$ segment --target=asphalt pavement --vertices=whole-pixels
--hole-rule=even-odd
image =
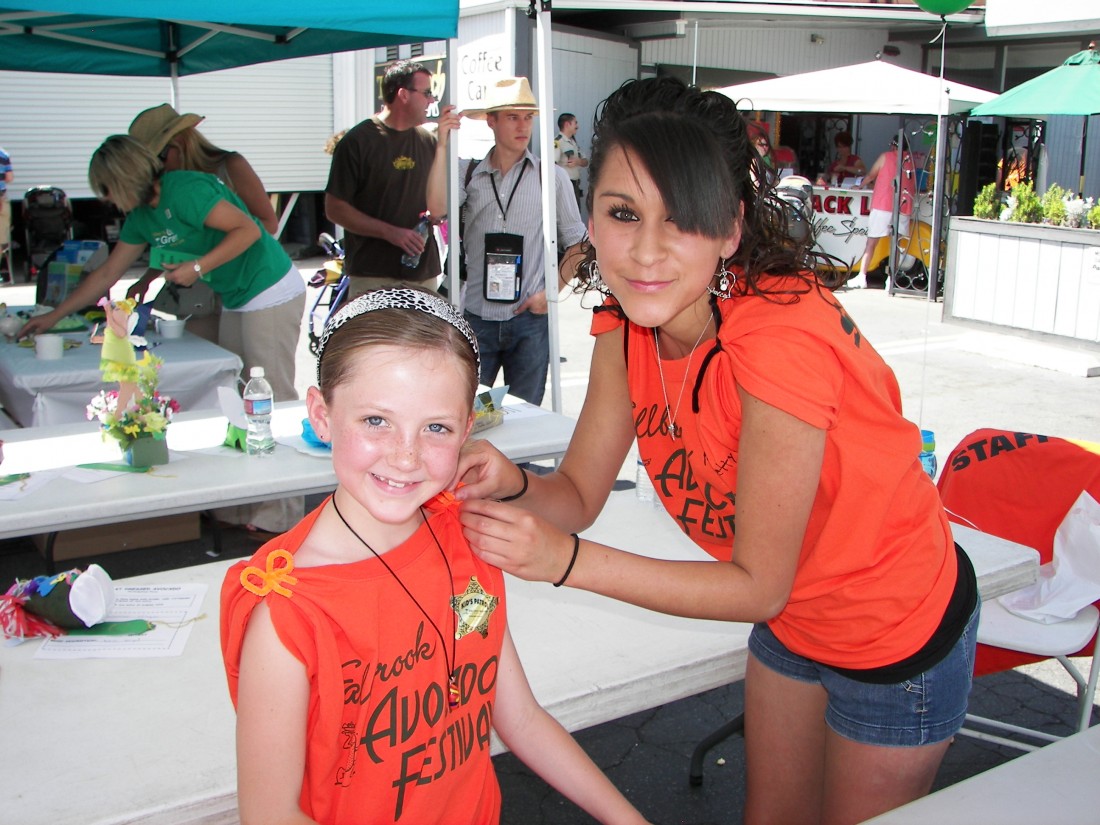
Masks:
[[[936,433],[940,463],[957,443],[974,429],[992,427],[1100,441],[1100,378],[1085,378],[1088,367],[1100,364],[1100,348],[1088,350],[942,321],[943,304],[874,289],[840,292],[840,298],[865,335],[899,377],[906,416]],[[743,686],[735,684],[576,733],[577,739],[614,781],[654,823],[737,823],[742,819],[744,747],[736,737],[718,745],[707,755],[702,786],[688,786],[689,756],[699,740],[743,709]],[[1058,664],[1050,661],[978,679],[971,697],[971,710],[1063,735],[1072,731],[1074,684]],[[510,755],[495,759],[504,795],[503,822],[509,825],[577,825],[593,821],[547,786]],[[591,301],[566,294],[556,308],[560,333],[560,411],[573,416],[579,414],[587,386],[592,340],[588,333]],[[204,540],[113,554],[102,561],[114,578],[209,561],[209,535]],[[1019,751],[959,736],[950,749],[934,786],[942,788],[1020,755]],[[40,556],[28,540],[0,541],[0,580],[44,573]],[[297,356],[297,383],[302,393],[311,383],[315,368],[304,327]],[[226,555],[249,555],[256,546],[241,534],[226,534]],[[1095,822],[1096,811],[1052,811],[1051,823]],[[0,299],[12,304],[26,303],[25,286],[8,286],[0,290]],[[306,279],[323,263],[313,258],[297,264]],[[619,477],[633,481],[634,457],[629,456]],[[307,301],[307,316],[317,291],[310,289]],[[543,406],[554,405],[550,391]]]

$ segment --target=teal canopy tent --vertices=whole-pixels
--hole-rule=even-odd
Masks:
[[[1000,116],[1039,119],[1054,115],[1075,115],[1084,116],[1100,113],[1100,53],[1094,47],[1072,55],[1059,66],[1023,83],[972,109],[972,116]]]
[[[1081,116],[1086,118],[1082,128],[1079,180],[1079,191],[1084,192],[1086,151],[1088,134],[1088,117],[1100,113],[1100,53],[1092,43],[1089,49],[1078,52],[1066,59],[1062,65],[1033,78],[974,108],[971,112],[972,116],[1000,116],[1044,120],[1051,116]]]
[[[458,0],[418,0],[410,5],[374,0],[328,0],[322,4],[295,0],[101,0],[0,0],[0,70],[177,77],[282,59],[454,37],[457,30]]]

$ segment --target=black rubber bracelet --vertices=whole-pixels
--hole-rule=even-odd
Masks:
[[[580,543],[579,537],[575,532],[571,534],[574,542],[572,557],[564,574],[559,581],[553,584],[554,587],[561,587],[567,580],[573,568],[578,556]]]
[[[528,475],[524,468],[520,467],[520,470],[522,478],[522,488],[518,493],[498,499],[499,502],[508,502],[516,500],[525,495],[528,490],[529,482]]]

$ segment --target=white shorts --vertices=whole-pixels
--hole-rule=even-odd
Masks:
[[[878,238],[889,236],[892,231],[893,215],[892,211],[886,210],[872,209],[868,221],[867,237]],[[899,231],[900,237],[908,237],[910,215],[900,214],[899,219]]]

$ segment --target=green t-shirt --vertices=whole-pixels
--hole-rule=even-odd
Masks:
[[[213,175],[186,171],[174,171],[162,175],[160,198],[156,207],[140,206],[128,214],[120,234],[121,241],[136,245],[145,244],[197,257],[207,253],[222,241],[226,233],[203,225],[204,221],[217,202],[223,199],[249,215],[241,199]],[[278,242],[250,215],[260,229],[261,237],[237,257],[201,276],[221,296],[224,306],[231,309],[242,306],[279,281],[291,268],[291,261]]]

